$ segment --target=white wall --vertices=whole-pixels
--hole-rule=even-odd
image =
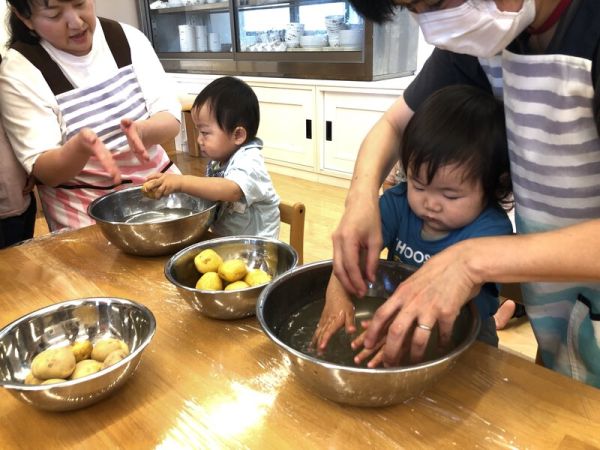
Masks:
[[[137,28],[140,28],[137,8],[137,0],[96,0],[96,13],[98,16],[108,18],[129,24]]]

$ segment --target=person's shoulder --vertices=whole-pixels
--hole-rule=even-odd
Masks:
[[[151,46],[150,42],[144,33],[140,30],[133,26],[123,22],[118,22],[120,26],[121,26],[130,45],[134,45],[138,44],[142,45],[149,45]]]

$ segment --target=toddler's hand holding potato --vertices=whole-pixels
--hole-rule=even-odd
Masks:
[[[155,173],[148,176],[142,187],[142,193],[146,196],[153,199],[160,199],[161,197],[166,196],[174,192],[180,192],[182,183],[182,175],[167,173]]]

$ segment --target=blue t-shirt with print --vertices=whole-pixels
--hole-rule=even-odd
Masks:
[[[488,207],[471,223],[459,229],[454,230],[444,237],[436,240],[426,240],[422,238],[421,232],[423,225],[423,221],[413,213],[408,204],[406,183],[402,183],[384,192],[380,199],[381,218],[384,247],[388,249],[388,259],[401,262],[419,267],[432,256],[455,243],[466,239],[485,236],[505,235],[512,234],[512,225],[505,211],[498,207]],[[496,312],[499,304],[498,297],[498,287],[493,283],[487,283],[482,288],[475,300],[482,319],[486,320]]]

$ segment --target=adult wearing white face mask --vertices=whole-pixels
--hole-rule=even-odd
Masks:
[[[516,206],[517,236],[476,239],[459,243],[434,257],[396,290],[376,314],[364,338],[363,360],[375,354],[371,364],[396,365],[401,358],[403,345],[410,348],[412,358],[420,359],[429,338],[429,329],[438,323],[442,339],[448,339],[454,320],[461,306],[476,294],[483,282],[521,282],[524,300],[538,343],[543,365],[600,388],[600,106],[600,3],[596,0],[396,0],[351,0],[358,13],[379,23],[391,17],[398,6],[405,6],[413,13],[427,39],[437,47],[413,83],[375,125],[362,144],[342,220],[334,234],[334,272],[348,291],[363,295],[367,280],[373,279],[381,245],[377,197],[380,184],[394,164],[403,129],[418,105],[434,91],[449,84],[464,83],[479,86],[504,99]],[[360,252],[366,253],[366,268],[359,268]],[[384,336],[386,342],[380,349],[375,345]]]

